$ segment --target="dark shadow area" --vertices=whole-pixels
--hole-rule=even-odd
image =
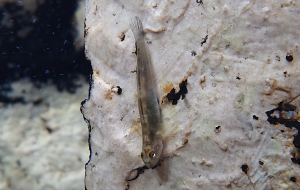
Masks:
[[[32,13],[26,10],[21,6],[14,3],[6,3],[0,10],[0,22],[4,21],[9,24],[1,25],[0,32],[0,96],[4,96],[6,91],[12,91],[10,84],[15,81],[28,77],[39,88],[42,83],[48,83],[50,78],[59,91],[66,90],[71,93],[75,93],[77,86],[76,82],[82,74],[87,81],[91,72],[91,63],[85,58],[84,49],[76,51],[74,44],[74,38],[72,34],[75,32],[73,28],[73,16],[77,7],[77,0],[64,1],[56,0],[46,0],[43,4],[39,5],[36,11]],[[3,97],[0,101],[11,102],[15,102]]]

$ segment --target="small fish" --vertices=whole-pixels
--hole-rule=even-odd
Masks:
[[[134,17],[132,20],[130,25],[136,42],[137,66],[137,80],[138,102],[142,132],[143,141],[142,150],[141,156],[145,164],[148,168],[152,168],[156,166],[160,158],[162,152],[163,146],[163,138],[161,133],[161,129],[160,112],[158,101],[154,88],[151,72],[150,63],[144,39],[143,27],[141,21],[138,17]]]

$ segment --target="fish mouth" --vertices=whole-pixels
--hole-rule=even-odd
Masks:
[[[149,169],[151,169],[151,167],[149,166],[151,166],[150,162],[144,162],[146,167]]]
[[[158,163],[156,163],[153,167],[150,161],[148,162],[144,162],[146,167],[149,169],[153,169],[157,167],[158,165]]]
[[[154,169],[159,165],[157,163],[156,165],[151,168]]]

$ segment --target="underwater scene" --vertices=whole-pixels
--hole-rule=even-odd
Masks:
[[[68,0],[0,0],[0,7],[0,150],[0,190],[75,190],[79,189],[94,190],[171,190],[295,190],[300,189],[300,46],[300,2],[288,0],[250,1],[244,0],[187,0],[183,1],[165,0]]]
[[[81,101],[88,98],[89,78],[92,70],[90,62],[84,56],[84,1],[71,0],[67,1],[37,0],[0,0],[0,73],[0,122],[0,190],[47,190],[62,189],[67,190],[84,189],[84,166],[89,157],[88,138],[88,129],[80,111]]]

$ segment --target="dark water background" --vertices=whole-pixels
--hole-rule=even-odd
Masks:
[[[85,58],[84,51],[84,47],[77,51],[75,47],[73,34],[79,32],[74,29],[74,14],[79,3],[75,0],[62,1],[58,0],[46,0],[40,4],[34,12],[27,11],[17,3],[5,3],[0,9],[0,98],[0,102],[7,103],[23,102],[22,97],[14,98],[7,97],[7,92],[12,91],[11,83],[27,77],[39,88],[43,82],[47,84],[51,80],[51,85],[55,85],[59,91],[67,91],[71,93],[75,93],[78,86],[76,82],[81,74],[88,82],[91,71],[91,63]]]

